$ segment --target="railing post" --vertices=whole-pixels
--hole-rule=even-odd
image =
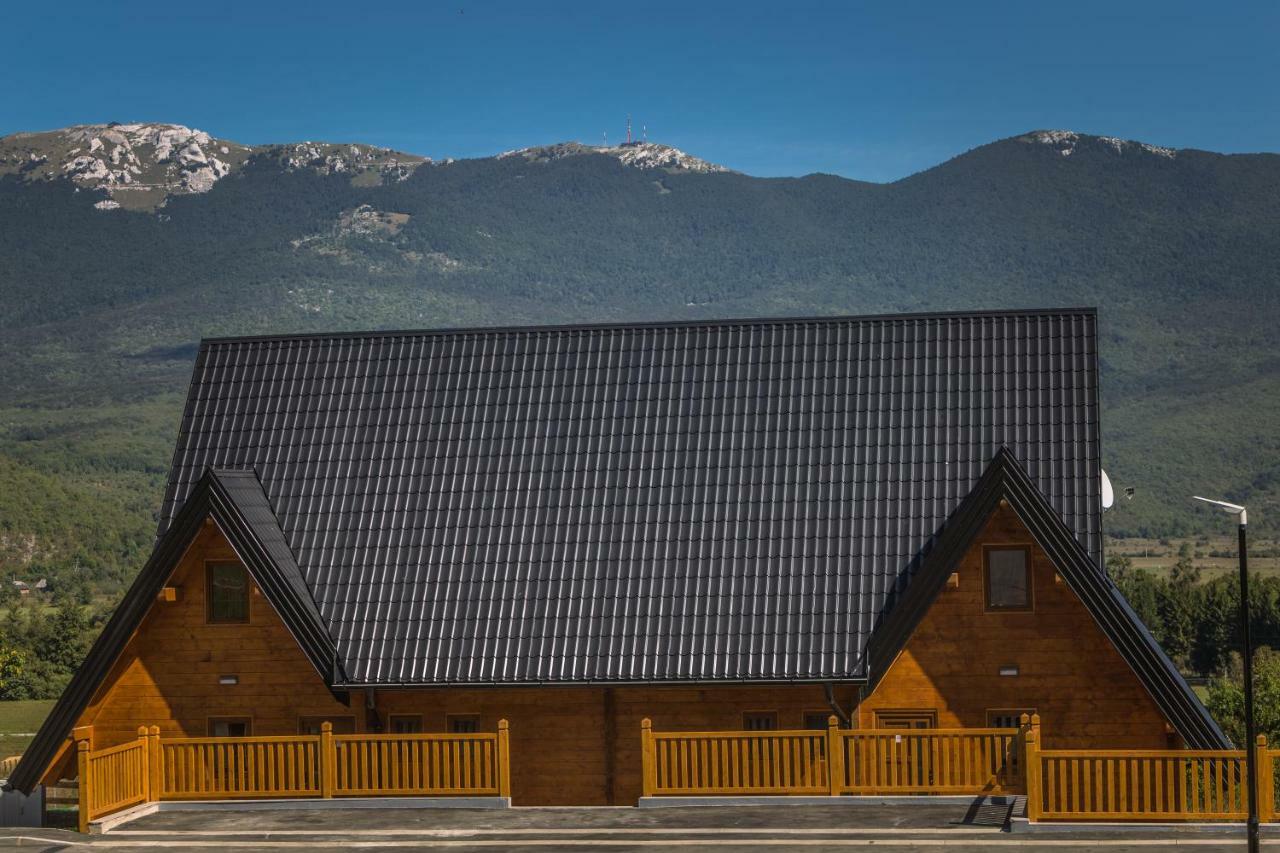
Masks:
[[[509,721],[501,718],[498,723],[497,739],[498,777],[498,797],[510,798],[510,757],[509,734]]]
[[[151,776],[149,764],[148,731],[146,726],[139,726],[137,732],[137,742],[140,754],[139,778],[137,781],[143,796],[143,802],[151,802],[150,792]]]
[[[160,739],[160,728],[154,724],[148,731],[148,765],[150,773],[149,801],[158,801],[162,798],[164,790],[163,755]]]
[[[1041,781],[1041,763],[1038,739],[1039,731],[1039,719],[1037,714],[1032,720],[1024,735],[1024,750],[1023,754],[1025,762],[1024,776],[1026,784],[1026,815],[1029,822],[1036,822],[1040,819],[1042,798]]]
[[[651,718],[644,718],[641,722],[642,770],[642,796],[646,798],[654,796],[656,777],[654,747]]]
[[[320,792],[322,798],[333,798],[336,770],[336,759],[331,722],[325,721],[321,726],[319,749]]]
[[[826,766],[828,778],[828,788],[830,796],[839,796],[842,792],[844,785],[844,757],[843,738],[839,729],[839,720],[834,714],[828,717],[827,736],[827,757]]]
[[[1258,780],[1257,798],[1260,822],[1267,822],[1275,820],[1274,784],[1274,770],[1265,735],[1258,735],[1255,747],[1255,763]]]
[[[90,816],[89,811],[90,784],[89,777],[89,742],[85,740],[80,740],[77,746],[78,778],[78,815],[79,831],[87,834]]]

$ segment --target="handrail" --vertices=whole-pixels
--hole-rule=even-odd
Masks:
[[[77,760],[80,783],[78,792],[79,802],[78,818],[81,831],[86,833],[90,820],[148,801],[150,796],[149,779],[148,729],[141,727],[136,740],[92,752],[86,739],[77,743]]]
[[[137,740],[94,751],[84,739],[77,746],[80,777],[80,828],[85,832],[90,821],[140,803],[159,800],[211,800],[237,798],[380,796],[510,796],[509,725],[501,719],[496,732],[465,734],[372,734],[334,735],[329,721],[322,725],[320,734],[229,738],[200,737],[161,738],[158,727],[140,728]]]
[[[1040,749],[1034,737],[1028,735],[1026,745],[1028,768],[1028,820],[1093,821],[1100,820],[1131,821],[1242,820],[1247,814],[1246,750],[1124,750]],[[1255,746],[1259,763],[1259,809],[1261,820],[1274,820],[1273,765],[1263,737]]]
[[[835,716],[829,718],[827,730],[654,732],[650,720],[641,721],[643,796],[759,794],[766,795],[961,793],[1003,793],[1024,791],[1017,729],[840,730]]]

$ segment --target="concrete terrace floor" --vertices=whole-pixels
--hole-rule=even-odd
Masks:
[[[104,835],[87,837],[63,830],[0,829],[0,849],[41,850],[264,850],[440,849],[454,851],[593,851],[716,850],[822,851],[873,848],[884,851],[1070,850],[1144,851],[1179,848],[1212,851],[1243,850],[1243,830],[1205,832],[1154,828],[1113,830],[1105,828],[1029,834],[1008,833],[1004,828],[1010,805],[952,802],[791,807],[783,805],[645,809],[627,808],[517,808],[508,810],[400,809],[186,812],[163,812],[141,818]],[[1280,837],[1264,839],[1266,848],[1280,850]]]

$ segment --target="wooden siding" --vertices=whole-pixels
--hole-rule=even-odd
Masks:
[[[821,685],[577,687],[378,690],[373,697],[377,715],[365,713],[366,695],[353,695],[350,707],[335,700],[263,595],[252,590],[248,624],[208,625],[205,621],[204,560],[234,559],[234,553],[215,526],[209,524],[187,552],[168,584],[181,590],[174,601],[157,601],[77,725],[92,725],[95,749],[134,740],[139,725],[159,725],[166,737],[205,737],[209,716],[251,717],[253,736],[296,735],[299,717],[353,717],[360,734],[395,714],[421,714],[425,733],[448,732],[447,716],[478,714],[480,731],[493,731],[501,718],[510,720],[512,799],[518,805],[633,804],[641,793],[640,721],[648,716],[658,731],[738,731],[746,711],[777,711],[779,729],[802,729],[807,714],[825,716],[830,712]],[[940,726],[984,728],[990,709],[1036,708],[1045,721],[1047,746],[1061,748],[1165,747],[1164,720],[1137,680],[1066,586],[1055,582],[1053,568],[1039,548],[1033,548],[1035,610],[1030,613],[983,613],[981,545],[1031,540],[1011,511],[995,515],[961,566],[959,587],[945,589],[883,681],[855,714],[860,727],[873,728],[876,710],[934,709]],[[857,687],[838,685],[836,698],[844,709],[854,706]],[[1020,676],[1002,679],[996,672],[1006,663],[1020,666]],[[74,752],[66,752],[61,769],[74,769]],[[219,685],[221,675],[236,675],[238,685]]]
[[[873,728],[877,710],[933,709],[941,727],[982,727],[988,725],[987,711],[1003,709],[1034,709],[1042,717],[1047,748],[1167,748],[1168,744],[1164,717],[1135,674],[1098,627],[1090,613],[1056,573],[1052,564],[1011,509],[998,508],[957,568],[958,586],[947,584],[885,676],[859,707],[859,726]],[[984,612],[983,545],[1031,544],[1033,608],[1030,612]],[[1017,666],[1018,676],[1000,676],[1001,667]]]

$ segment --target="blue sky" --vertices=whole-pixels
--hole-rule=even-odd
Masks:
[[[1280,3],[1182,2],[818,3],[511,2],[312,2],[122,3],[6,2],[0,26],[0,134],[95,121],[173,121],[246,143],[312,139],[380,144],[437,157],[484,156],[514,147],[564,140],[620,140],[628,112],[650,137],[754,175],[787,175],[827,172],[874,181],[895,180],[991,140],[1038,128],[1064,128],[1224,152],[1280,151]]]

